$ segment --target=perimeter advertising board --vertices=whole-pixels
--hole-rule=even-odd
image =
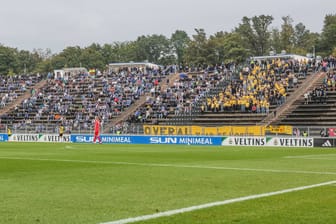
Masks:
[[[15,142],[70,142],[70,135],[64,135],[61,137],[57,134],[12,134],[8,139],[8,141]]]
[[[119,144],[135,144],[134,142],[141,139],[136,138],[140,136],[125,136],[119,135],[115,136],[109,135],[101,135],[100,138],[101,136],[102,143]],[[93,143],[93,139],[94,137],[93,135],[89,135],[73,134],[70,138],[71,142],[76,143]]]
[[[149,144],[172,144],[191,145],[221,145],[221,137],[217,137],[197,136],[149,136]]]
[[[336,139],[334,138],[315,138],[314,141],[314,147],[327,147],[325,148],[332,147],[336,147]]]
[[[223,137],[222,144],[224,146],[265,146],[266,144],[266,138],[264,137],[241,137],[237,136],[235,137]]]
[[[284,137],[223,137],[222,145],[225,146],[267,146],[288,147],[313,147],[314,145],[314,139],[312,138],[296,138],[288,137],[290,138]]]
[[[182,145],[196,145],[219,146],[265,146],[288,147],[336,147],[336,138],[321,138],[299,137],[263,137],[245,136],[247,137],[235,136],[214,137],[206,136],[186,136],[182,135],[178,136],[139,136],[117,135],[101,135],[102,141],[105,144],[159,144]],[[59,138],[58,134],[14,134],[8,137],[8,134],[0,134],[0,142],[56,142],[89,143],[93,143],[93,135],[83,135],[79,134],[65,135]]]
[[[286,147],[314,147],[314,139],[309,137],[287,137],[272,137],[267,140],[267,145],[271,146]]]
[[[9,137],[8,141],[21,142],[38,142],[40,138],[43,135],[39,134],[13,134]]]
[[[169,144],[192,145],[217,145],[217,146],[221,145],[221,137],[194,136],[133,136],[111,135],[101,135],[102,143],[104,144],[108,143],[109,144]],[[93,135],[71,135],[71,142],[76,143],[93,143]]]
[[[6,134],[0,134],[0,142],[4,142],[8,141],[8,135]]]

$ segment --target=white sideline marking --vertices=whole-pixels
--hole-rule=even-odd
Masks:
[[[272,192],[253,195],[242,197],[227,200],[214,202],[210,203],[193,206],[179,209],[171,210],[163,212],[135,217],[117,220],[115,221],[100,223],[103,224],[125,224],[139,221],[143,221],[156,218],[167,216],[171,216],[177,214],[193,211],[212,207],[217,206],[229,204],[239,202],[255,199],[266,197],[293,192],[298,191],[300,191],[312,188],[335,184],[336,180],[332,181],[311,185],[305,186],[304,186],[288,189]]]
[[[73,146],[65,145],[64,148],[67,149],[74,149],[74,147]]]
[[[294,159],[303,159],[320,160],[336,160],[336,154],[317,154],[315,155],[310,155],[294,156],[287,156],[283,158]]]
[[[185,168],[207,169],[222,170],[226,170],[249,171],[262,172],[281,173],[285,173],[308,174],[315,174],[332,175],[336,175],[336,172],[328,172],[310,171],[288,170],[263,169],[251,168],[247,168],[225,167],[208,166],[186,165],[167,164],[147,163],[137,163],[129,162],[107,161],[101,161],[79,160],[57,159],[30,158],[26,157],[0,157],[0,159],[24,160],[37,161],[41,161],[64,162],[82,163],[97,164],[103,164],[126,165],[143,166],[154,167],[162,167]]]
[[[336,158],[332,159],[334,158],[328,158],[314,157],[302,157],[299,159],[312,160],[326,160],[335,161],[336,159]]]
[[[336,154],[310,154],[306,155],[303,155],[289,156],[284,157],[287,158],[299,158],[314,157],[318,156],[321,157],[325,157],[336,156]]]
[[[156,167],[162,167],[185,168],[204,169],[223,170],[227,170],[250,171],[260,172],[281,173],[287,173],[310,174],[317,174],[332,175],[336,175],[336,172],[326,172],[314,171],[292,170],[281,170],[267,169],[245,168],[232,167],[210,166],[205,166],[187,165],[183,165],[164,163],[140,163],[122,162],[106,161],[84,160],[61,159],[44,159],[40,158],[18,157],[12,157],[0,156],[0,159],[26,160],[37,161],[44,161],[59,162],[82,163],[104,164],[125,165],[143,166]]]

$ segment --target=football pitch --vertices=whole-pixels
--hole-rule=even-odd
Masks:
[[[318,224],[336,223],[336,150],[323,148],[306,149],[302,148],[248,147],[185,146],[175,145],[115,145],[51,143],[11,143],[0,143],[0,224],[100,224],[153,223],[176,224],[202,223],[211,224],[242,223],[247,224],[254,223],[287,224],[291,223]]]

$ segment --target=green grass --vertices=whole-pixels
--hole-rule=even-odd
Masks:
[[[161,145],[108,145],[74,144],[22,143],[0,143],[0,223],[9,224],[45,223],[50,224],[94,224],[150,214],[235,198],[309,185],[336,180],[336,150],[329,149],[226,147],[175,146]],[[144,221],[139,223],[255,223],[312,223],[336,223],[336,185],[326,186],[204,209],[181,214]],[[300,171],[310,171],[305,173]]]

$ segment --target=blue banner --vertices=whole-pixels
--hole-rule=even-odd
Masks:
[[[121,144],[137,144],[135,143],[134,142],[134,137],[130,136],[112,135],[101,135],[100,138],[101,136],[102,143]],[[78,135],[74,134],[76,135],[71,135],[70,140],[71,142],[76,143],[93,143],[93,140],[94,136],[92,135]]]
[[[0,142],[7,142],[8,140],[8,135],[6,134],[0,134]]]
[[[222,137],[194,136],[139,136],[117,135],[100,135],[102,143],[113,144],[169,144],[192,145],[213,145],[220,146],[222,142]],[[73,134],[71,137],[71,142],[76,143],[93,143],[93,135],[82,135]]]
[[[148,136],[148,143],[145,144],[172,144],[191,145],[217,145],[217,146],[221,145],[222,139],[221,137],[217,137],[199,136]]]

